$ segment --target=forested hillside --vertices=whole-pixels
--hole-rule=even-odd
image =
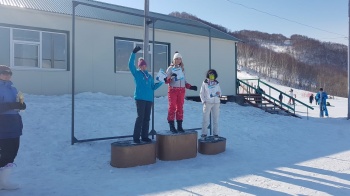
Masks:
[[[286,37],[280,34],[270,34],[262,32],[245,30],[233,32],[224,27],[200,19],[190,14],[186,13],[174,12],[170,14],[177,17],[200,21],[204,23],[234,36],[244,42],[238,43],[238,65],[243,69],[250,71],[254,71],[259,77],[270,78],[281,82],[281,84],[292,87],[316,92],[319,87],[322,87],[330,94],[338,96],[347,97],[347,46],[341,44],[326,42],[322,42],[318,40],[295,34],[290,37]]]

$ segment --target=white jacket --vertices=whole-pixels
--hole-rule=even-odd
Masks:
[[[222,94],[221,89],[219,85],[219,82],[215,80],[210,82],[209,82],[209,79],[207,79],[203,81],[200,91],[200,98],[202,103],[220,103],[220,98]],[[217,95],[216,96],[216,92],[218,92],[221,94]],[[210,83],[209,85],[208,82]]]

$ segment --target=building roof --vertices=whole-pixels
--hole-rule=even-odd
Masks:
[[[95,19],[120,23],[139,26],[143,26],[144,22],[144,11],[136,9],[115,5],[92,0],[0,0],[0,6],[9,6],[23,8],[67,15],[72,15],[72,10],[73,2],[77,5],[75,10],[76,16],[78,16]],[[209,36],[209,29],[210,29],[212,37],[217,38],[235,41],[240,41],[240,40],[231,35],[211,27],[198,21],[184,19],[168,15],[150,12],[148,16],[157,21],[154,23],[155,29],[160,29],[191,34],[205,36]],[[86,6],[91,5],[93,6]]]

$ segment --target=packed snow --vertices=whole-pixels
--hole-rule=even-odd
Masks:
[[[260,109],[229,102],[221,105],[219,125],[220,136],[227,138],[226,152],[215,155],[203,155],[198,153],[195,158],[176,161],[165,161],[157,160],[155,164],[126,168],[115,168],[110,165],[111,145],[117,139],[71,144],[71,95],[53,96],[32,95],[24,94],[28,109],[21,113],[24,123],[24,128],[19,152],[15,162],[17,166],[11,181],[20,183],[21,189],[12,191],[0,191],[0,196],[25,196],[29,195],[40,196],[73,196],[82,195],[86,196],[143,195],[280,195],[350,195],[350,122],[347,118],[347,99],[339,97],[330,98],[329,118],[319,118],[318,106],[313,103],[313,111],[297,103],[296,110],[300,118],[267,113]],[[113,96],[100,93],[87,93],[76,94],[75,123],[75,135],[78,140],[95,138],[132,135],[136,112],[135,102],[132,97]],[[184,107],[184,128],[200,128],[202,119],[202,103],[186,100]],[[155,98],[154,130],[163,131],[168,130],[167,115],[167,97]],[[297,98],[307,104],[310,92],[294,89]],[[272,84],[284,92],[288,92],[290,88]],[[240,73],[239,78],[246,78],[250,76]],[[223,80],[220,85],[225,85]],[[161,88],[167,88],[164,84]]]

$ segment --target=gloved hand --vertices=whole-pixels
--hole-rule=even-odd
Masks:
[[[170,76],[172,76],[176,77],[177,75],[178,74],[174,73]]]
[[[167,77],[165,77],[164,80],[165,84],[167,81]]]
[[[131,52],[136,53],[141,50],[141,47],[140,46],[136,46],[133,50],[133,51]]]
[[[16,109],[24,110],[26,109],[26,105],[23,101],[23,103],[17,102],[11,102],[9,103],[1,103],[0,106],[0,112],[4,112],[9,110]]]
[[[23,102],[24,103],[19,103],[18,108],[18,109],[23,110],[27,109],[26,108],[26,104]]]
[[[197,86],[192,86],[188,89],[192,90],[197,91]]]

